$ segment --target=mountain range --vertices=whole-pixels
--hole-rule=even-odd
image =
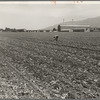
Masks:
[[[83,20],[71,21],[66,22],[57,24],[55,25],[44,28],[46,30],[52,30],[54,28],[58,28],[56,27],[60,24],[61,26],[61,24],[72,25],[90,25],[92,27],[100,27],[100,16],[98,17],[92,18],[88,18]]]

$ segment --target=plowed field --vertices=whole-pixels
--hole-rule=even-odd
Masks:
[[[37,33],[25,33],[21,32],[17,33],[11,32],[1,32],[0,35],[0,98],[57,98],[68,99],[89,98],[100,98],[100,33],[98,32],[92,33],[94,32],[88,33],[58,33],[56,32],[52,33],[46,32],[48,33],[41,33],[43,32]],[[58,41],[54,41],[53,38],[55,34],[59,35],[59,37]]]

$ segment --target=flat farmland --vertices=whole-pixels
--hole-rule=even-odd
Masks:
[[[57,98],[68,99],[89,98],[100,98],[100,33],[98,32],[85,33],[81,32],[76,33],[62,32],[33,32],[27,33],[29,32],[0,32],[0,64],[0,72],[2,69],[2,74],[0,74],[0,82],[6,83],[6,87],[10,86],[7,91],[10,91],[11,88],[14,91],[9,98]],[[8,92],[4,92],[6,91],[5,87],[1,84],[0,84],[2,88],[0,92],[0,97],[4,97],[8,98],[9,92]],[[58,41],[55,41],[53,37],[56,35],[60,35]],[[25,84],[24,88],[21,84]],[[16,86],[16,89],[13,88]]]

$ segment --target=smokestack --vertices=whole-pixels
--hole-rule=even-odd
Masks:
[[[74,24],[73,21],[74,23],[74,19],[72,19],[72,24]]]
[[[63,25],[64,23],[64,17],[63,19]]]

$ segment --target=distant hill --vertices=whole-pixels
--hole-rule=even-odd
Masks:
[[[93,27],[100,27],[100,16],[99,17],[84,19],[86,20],[80,20],[72,22],[73,21],[64,22],[64,24],[69,25],[73,25],[71,24],[76,25],[89,25]],[[57,28],[58,24],[54,25],[43,29],[52,30],[53,28]],[[61,24],[63,23],[58,23]]]
[[[44,30],[52,30],[54,28],[58,29],[57,28],[58,24],[55,25],[51,26],[50,26],[43,29]]]

